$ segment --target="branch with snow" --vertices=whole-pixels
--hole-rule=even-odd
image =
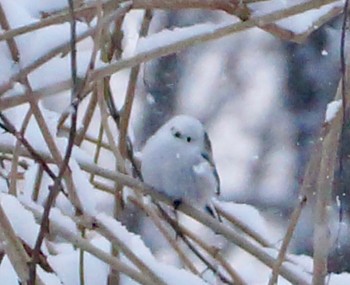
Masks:
[[[260,247],[256,245],[225,225],[220,224],[219,222],[207,214],[200,211],[189,205],[183,204],[179,206],[179,210],[193,218],[204,225],[208,227],[218,234],[223,235],[226,239],[242,248],[268,266],[272,268],[275,262],[274,258],[268,254]],[[148,195],[152,195],[152,198],[172,206],[172,200],[152,188],[133,178],[127,175],[99,167],[83,158],[76,157],[80,165],[81,169],[108,179],[110,179]],[[304,277],[299,276],[284,265],[282,265],[280,271],[282,276],[293,283],[302,284],[308,284]],[[8,147],[0,144],[1,149],[5,150],[7,149],[11,154],[12,148]],[[47,155],[49,154],[41,153],[42,156],[47,158],[49,162],[53,160]]]
[[[21,7],[17,3],[5,0],[0,4],[0,23],[3,30],[0,35],[0,62],[3,70],[0,75],[0,125],[5,132],[0,134],[0,152],[6,163],[0,166],[10,173],[2,175],[10,184],[2,190],[0,208],[1,240],[5,245],[6,259],[15,271],[15,278],[35,284],[78,284],[78,277],[69,270],[80,270],[80,282],[91,273],[89,269],[99,266],[98,274],[105,280],[116,273],[122,284],[131,284],[131,279],[142,284],[207,284],[217,279],[229,284],[243,284],[247,283],[240,267],[233,265],[223,249],[208,241],[185,223],[159,213],[152,203],[144,201],[146,196],[163,205],[172,205],[172,200],[133,176],[137,166],[133,160],[132,137],[128,132],[134,127],[131,122],[141,64],[204,43],[212,41],[257,27],[283,39],[301,41],[319,26],[340,13],[343,1],[286,1],[192,0],[170,1],[155,0],[115,1],[89,1],[76,8],[70,0],[70,9],[61,4],[49,9]],[[273,270],[270,284],[274,284],[280,275],[293,284],[309,284],[312,276],[302,270],[302,263],[295,262],[292,269],[292,259],[286,251],[306,200],[306,188],[318,187],[316,213],[314,281],[321,282],[324,274],[328,249],[327,224],[327,208],[334,171],[339,133],[340,101],[335,101],[327,110],[323,141],[316,145],[321,150],[310,163],[300,202],[294,213],[280,250],[276,249],[266,233],[266,226],[259,212],[250,206],[216,202],[217,210],[223,218],[223,224],[191,205],[181,204],[178,210],[197,224],[223,239],[226,245],[233,245]],[[158,260],[145,245],[143,240],[126,229],[120,222],[125,211],[124,206],[133,204],[149,216],[180,261],[184,268],[178,268]],[[177,10],[191,8],[224,11],[241,19],[226,15],[226,21],[219,23],[205,23],[148,34],[154,8]],[[140,22],[135,50],[128,50],[122,38],[124,17],[146,8]],[[54,114],[45,107],[42,100],[72,88],[72,96],[67,108],[60,115]],[[126,93],[114,94],[111,89],[111,77],[118,75],[125,84]],[[37,264],[42,254],[54,271],[49,273]],[[65,262],[70,258],[75,259],[73,268],[65,268]],[[89,128],[95,121],[100,128],[97,135]],[[78,48],[88,43],[91,50],[82,53]],[[27,221],[31,229],[23,229],[18,221]],[[114,125],[109,123],[114,115],[119,116]],[[173,236],[173,229],[179,236],[182,243]],[[204,265],[210,274],[201,274]],[[109,202],[98,204],[102,196]],[[94,284],[92,279],[86,278],[86,284]],[[72,24],[70,37],[68,21]],[[17,9],[22,17],[13,14]],[[60,93],[58,101],[66,96]],[[88,156],[83,149],[90,149]],[[16,218],[15,211],[22,214]]]
[[[303,13],[318,8],[323,7],[329,3],[335,2],[336,7],[340,6],[340,1],[328,0],[323,2],[315,1],[305,2],[287,7],[282,9],[254,17],[244,22],[215,24],[206,24],[187,28],[179,29],[171,33],[167,31],[151,36],[143,43],[143,47],[139,47],[138,52],[133,56],[119,60],[106,66],[97,68],[91,75],[91,81],[95,81],[109,76],[123,69],[132,67],[155,58],[171,54],[192,46],[221,38],[225,36],[244,31],[256,26],[262,27],[279,20]],[[69,44],[65,44],[49,52],[49,53],[42,58],[23,69],[18,73],[12,76],[9,81],[4,84],[0,85],[0,94],[12,88],[13,82],[19,78],[31,72],[60,52],[66,52],[69,48]],[[52,95],[66,90],[72,86],[70,81],[67,77],[66,79],[55,83],[50,86],[41,87],[34,91],[34,95],[40,98]],[[6,98],[0,98],[0,111],[27,102],[26,97],[17,93]],[[119,17],[127,11],[130,7],[123,6],[102,22],[106,24],[116,17]],[[91,35],[97,28],[93,28],[78,36],[77,42]]]

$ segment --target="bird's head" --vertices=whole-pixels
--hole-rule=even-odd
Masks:
[[[204,142],[205,131],[202,125],[199,120],[195,119],[195,118],[184,115],[180,115],[173,118],[166,124],[166,128],[171,134],[175,139],[182,141],[188,144],[193,144],[200,145]]]

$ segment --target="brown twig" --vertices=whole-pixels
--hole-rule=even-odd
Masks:
[[[78,106],[77,94],[78,92],[77,72],[76,49],[76,26],[73,1],[72,0],[68,0],[69,3],[71,20],[70,19],[71,33],[70,47],[71,51],[71,69],[73,88],[71,98],[71,106],[72,110],[71,115],[71,123],[67,146],[64,157],[60,165],[58,174],[54,182],[54,184],[51,188],[45,204],[43,216],[41,221],[39,233],[34,248],[32,258],[29,268],[29,278],[28,285],[35,285],[36,273],[36,265],[39,260],[41,246],[45,236],[48,231],[49,223],[49,217],[51,209],[59,192],[63,190],[62,183],[62,179],[68,167],[69,161],[70,160],[74,144],[74,140],[76,133],[77,116]]]
[[[10,222],[7,217],[5,212],[0,203],[0,225],[1,229],[0,234],[0,241],[5,244],[5,251],[13,267],[17,274],[19,279],[22,283],[26,283],[29,277],[28,263],[30,262],[30,258],[25,250],[23,245],[21,241],[17,236],[12,227]],[[36,285],[42,285],[44,284],[40,278],[37,278]]]
[[[108,143],[117,162],[118,163],[122,163],[123,159],[123,158],[116,143],[115,142],[114,137],[108,123],[108,113],[106,103],[104,100],[104,95],[103,97],[104,89],[102,83],[103,82],[98,82],[97,85],[97,93],[99,108],[100,108],[102,125],[107,137]]]
[[[63,11],[50,16],[45,18],[37,22],[29,24],[28,25],[12,29],[8,29],[3,33],[0,34],[0,41],[11,39],[15,37],[41,29],[49,26],[67,22],[70,21],[71,16],[69,10]],[[86,12],[90,12],[95,9],[96,3],[92,1],[92,3],[85,4],[81,7],[74,9],[74,13],[79,17],[84,15]],[[109,9],[111,5],[115,1],[111,0],[103,5],[105,9]]]
[[[17,63],[19,62],[19,52],[16,44],[13,38],[8,38],[7,41],[6,41],[10,51],[12,59]],[[10,30],[10,27],[6,17],[6,15],[3,9],[1,3],[0,5],[0,24],[2,29],[6,31]]]
[[[83,118],[82,121],[82,127],[79,131],[76,137],[76,145],[80,146],[82,143],[84,139],[89,140],[89,136],[87,135],[87,131],[89,127],[93,117],[93,115],[96,109],[97,103],[97,99],[96,92],[92,92],[91,97],[90,95],[90,100]]]
[[[121,113],[119,128],[120,126],[119,145],[120,151],[123,156],[127,157],[128,153],[127,148],[127,132],[129,124],[130,118],[131,113],[134,100],[137,80],[140,68],[140,64],[132,68],[130,74],[125,100]],[[149,28],[152,16],[152,11],[146,9],[140,32],[140,37],[144,37],[147,35]]]
[[[27,170],[29,169],[29,165],[27,161],[23,159],[22,160],[18,160],[18,164],[22,169]],[[6,160],[7,161],[12,161],[12,157],[14,157],[3,153],[0,154],[0,159],[2,162]],[[15,150],[12,152],[15,153]],[[19,151],[20,153],[20,148]]]
[[[123,252],[128,259],[145,275],[154,282],[155,285],[165,285],[166,283],[142,260],[131,250],[127,244],[112,232],[110,230],[105,224],[105,223],[97,218],[92,220],[92,224],[96,225],[95,230],[97,230],[100,234],[106,238],[112,243],[113,247],[116,247]]]
[[[41,166],[39,164],[35,178],[33,189],[32,198],[32,200],[36,202],[38,199],[40,190],[40,186],[42,181],[43,175],[43,170]]]
[[[76,50],[72,55],[71,63],[72,65],[72,82],[74,82],[74,86],[72,96],[74,96],[71,101],[71,106],[73,106],[75,115],[71,117],[71,125],[72,125],[74,121],[76,126],[76,121],[77,107],[81,101],[85,98],[86,94],[90,93],[92,91],[89,87],[90,81],[90,76],[95,67],[96,58],[100,43],[100,36],[103,26],[101,23],[102,19],[101,14],[102,14],[101,5],[98,1],[96,4],[100,7],[95,7],[97,11],[98,16],[97,27],[93,36],[94,41],[89,63],[82,83],[80,85],[78,82],[76,62]],[[76,143],[80,145],[83,139],[93,115],[97,102],[97,97],[94,91],[91,99],[83,120],[83,128],[81,133],[75,134],[74,138]],[[59,128],[63,125],[65,120],[70,114],[71,110],[67,111],[69,112],[64,112],[59,121]],[[71,44],[71,48],[75,50],[76,40],[75,27],[72,31],[72,36],[74,30],[74,44]],[[74,13],[74,9],[70,8],[71,13]],[[68,132],[71,132],[71,126]]]
[[[112,75],[114,73],[122,69],[132,67],[149,60],[159,57],[168,55],[197,44],[202,43],[221,38],[228,35],[246,30],[256,26],[263,26],[269,23],[298,14],[313,9],[317,8],[333,2],[336,0],[326,0],[321,2],[317,1],[310,1],[294,5],[286,9],[282,9],[262,16],[250,19],[246,21],[227,25],[223,27],[218,27],[202,33],[198,35],[191,36],[185,39],[181,40],[154,48],[147,51],[141,52],[132,57],[123,59],[107,66],[95,70],[93,77],[95,80]]]
[[[46,163],[43,159],[32,147],[29,143],[24,137],[22,133],[17,131],[11,123],[4,115],[0,113],[0,118],[2,121],[2,123],[0,123],[0,127],[1,127],[16,137],[18,141],[20,141],[23,146],[28,150],[31,155],[32,158],[36,160],[52,179],[56,179],[55,175],[50,169]],[[35,268],[33,271],[33,266],[30,264],[34,264],[34,268],[39,259],[40,250],[41,244],[38,250],[37,256],[35,258],[35,250],[34,248],[32,259],[29,263],[28,280],[28,284],[30,284],[35,285],[38,281],[35,275]],[[39,239],[40,233],[39,231],[38,239]]]
[[[137,282],[141,284],[150,285],[154,285],[153,281],[149,277],[144,275],[134,268],[115,258],[99,248],[91,244],[91,242],[72,231],[54,220],[50,220],[50,228],[52,228],[54,232],[58,233],[58,235],[76,247],[85,251],[96,257],[98,259],[113,267],[116,270],[135,280]],[[34,215],[39,220],[43,218],[43,214],[36,208],[30,208]]]
[[[0,41],[7,40],[14,37],[40,29],[48,26],[68,22],[70,17],[69,12],[66,8],[62,11],[56,12],[56,13],[40,20],[41,21],[17,28],[5,31],[4,33],[0,34]],[[194,7],[195,5],[199,8],[204,9],[220,9],[220,7],[228,7],[225,9],[234,12],[234,4],[229,0],[220,0],[215,3],[215,1],[203,1],[197,0],[193,1],[193,0],[188,1],[187,0],[188,4],[179,3],[179,4],[175,1],[167,3],[163,1],[156,0],[155,4],[159,6],[164,6],[160,9],[165,9],[167,7],[173,9],[182,9],[181,6],[184,8],[185,5],[189,7]],[[84,17],[85,15],[94,16],[96,12],[96,2],[90,2],[75,9],[74,11],[77,17]],[[108,11],[114,10],[116,5],[114,0],[110,0],[108,1],[103,1],[102,6],[103,6],[103,10]],[[146,6],[152,6],[153,4],[143,0],[135,4],[141,9],[146,9]],[[243,0],[242,3],[245,4],[249,4],[259,2],[268,1],[270,0]]]
[[[163,222],[157,214],[151,207],[146,207],[148,206],[139,199],[131,196],[127,198],[130,201],[135,205],[142,210],[150,217],[152,221],[159,230],[170,245],[174,250],[180,259],[184,266],[188,268],[191,272],[197,275],[199,275],[198,271],[194,265],[190,260],[186,254],[171,236],[168,229],[163,225]]]
[[[297,43],[304,43],[312,32],[316,31],[326,23],[337,16],[342,12],[342,7],[338,6],[335,6],[326,13],[310,24],[306,26],[303,32],[296,32],[290,29],[286,28],[278,23],[272,23],[259,27],[263,30],[272,34],[280,39]]]
[[[107,87],[106,86],[105,81],[98,81],[97,86],[98,102],[101,114],[101,118],[103,129],[105,132],[110,146],[113,154],[115,158],[117,171],[120,171],[121,173],[125,173],[125,169],[124,160],[121,154],[117,145],[116,144],[108,123],[108,113],[106,103],[104,99],[104,91]],[[120,219],[122,207],[122,199],[121,192],[124,186],[115,182],[115,186],[116,190],[114,194],[115,201],[114,208],[114,214],[115,218]],[[112,269],[108,280],[113,280],[114,283],[118,278],[118,273]],[[112,255],[115,256],[119,255],[117,248],[112,248]]]
[[[50,177],[51,178],[55,180],[56,176],[51,170],[48,166],[44,159],[30,144],[21,133],[17,131],[10,121],[9,121],[5,115],[0,112],[0,118],[2,122],[0,122],[0,127],[6,131],[7,132],[11,133],[17,140],[21,141],[21,143],[27,150],[30,155],[31,158],[33,159],[42,166],[44,170]]]
[[[249,227],[244,223],[232,215],[231,215],[221,207],[219,203],[215,203],[215,207],[219,215],[226,219],[228,221],[244,233],[248,235],[248,236],[252,238],[263,246],[266,247],[271,247],[271,243],[269,242],[263,237],[258,233]]]
[[[346,66],[347,64],[345,52],[346,44],[345,46],[346,40],[346,35],[348,20],[349,9],[348,8],[349,4],[349,0],[346,0],[344,5],[343,12],[343,19],[341,33],[340,52],[341,74],[342,75],[341,90],[342,105],[343,111],[343,130],[347,120],[347,112],[346,108],[347,104],[346,99],[346,94],[347,80],[346,73],[347,69]]]
[[[268,254],[260,247],[246,239],[225,225],[218,223],[218,221],[207,214],[192,207],[184,203],[178,209],[196,220],[210,228],[215,232],[222,235],[249,253],[268,266],[272,268],[276,260]],[[172,205],[172,200],[167,197],[163,194],[150,187],[136,179],[124,174],[118,172],[103,168],[85,160],[80,160],[78,156],[76,159],[82,170],[89,172],[107,179],[112,180],[142,192],[143,194],[151,195],[153,199],[163,202],[169,205]],[[295,271],[293,271],[283,264],[282,264],[280,272],[283,277],[291,282],[290,283],[303,285],[308,283],[303,276],[298,275]],[[4,153],[12,153],[13,150],[11,146],[0,142],[0,147]],[[52,161],[50,155],[44,152],[39,153],[48,161]],[[29,155],[24,150],[20,155]]]
[[[244,20],[245,20],[250,16],[250,12],[245,3],[245,1],[235,0],[181,0],[173,1],[151,0],[133,0],[133,9],[163,9],[167,10],[192,9],[202,9],[217,10],[221,10],[226,12],[237,16]]]
[[[221,38],[228,35],[246,30],[256,26],[257,25],[265,25],[274,22],[278,20],[308,11],[312,9],[318,8],[335,1],[336,0],[326,0],[324,1],[310,1],[295,5],[286,9],[282,9],[257,18],[252,18],[244,22],[241,22],[228,25],[224,27],[219,27],[188,38],[143,52],[139,53],[132,57],[120,60],[107,66],[96,69],[92,75],[92,80],[98,80],[111,75],[123,69],[132,67],[152,59],[174,53],[197,44]],[[34,92],[35,96],[38,98],[49,96],[65,90],[70,87],[70,82],[65,80],[57,84],[43,88]],[[18,94],[16,97],[0,98],[0,111],[26,102],[26,98]],[[0,87],[0,94],[12,87],[5,84]]]
[[[240,285],[245,284],[236,272],[229,266],[227,267],[228,271],[227,271],[232,279],[231,281],[223,274],[219,271],[217,267],[204,256],[189,240],[187,236],[194,241],[208,253],[217,261],[222,261],[223,259],[220,254],[218,249],[213,248],[208,245],[189,230],[179,224],[179,222],[171,218],[162,207],[158,205],[158,209],[159,209],[164,219],[170,224],[177,234],[189,248],[207,267],[209,269],[215,274],[219,277],[222,282],[228,284],[238,284]],[[225,268],[228,264],[224,262],[224,266]]]
[[[273,265],[272,273],[268,285],[273,285],[277,284],[280,268],[283,262],[284,262],[288,247],[292,237],[302,211],[307,201],[306,195],[302,195],[299,200],[298,204],[291,215],[289,225],[282,244],[278,254],[278,256],[274,266]]]
[[[102,137],[100,140],[99,135],[96,139],[92,134],[90,134],[87,132],[86,131],[82,139],[90,143],[97,145],[99,144],[101,148],[105,149],[106,150],[111,150],[110,147],[107,142],[103,141],[102,142]],[[67,135],[69,132],[69,127],[65,125],[63,125],[60,130],[60,131],[62,134]],[[96,92],[93,93],[90,99],[96,101],[97,104],[97,97],[95,95]],[[76,144],[78,144],[80,140],[76,140]],[[92,99],[92,97],[96,97],[95,99]],[[88,115],[85,113],[86,116],[91,116],[89,115]],[[94,102],[93,104],[95,104]],[[84,119],[83,120],[84,122]]]
[[[332,202],[333,181],[338,157],[338,149],[343,126],[343,109],[340,109],[334,118],[330,122],[326,122],[323,128],[323,135],[319,138],[322,142],[321,157],[317,185],[314,228],[314,250],[313,259],[314,263],[313,272],[313,285],[325,284],[326,277],[328,272],[327,268],[327,264],[330,247],[329,213]],[[336,98],[341,98],[341,83],[339,83]],[[348,97],[350,93],[346,92],[346,97]],[[346,72],[346,76],[348,76],[348,69]]]
[[[70,48],[70,42],[61,45],[53,49],[32,63],[23,68],[17,73],[12,76],[8,81],[0,86],[0,95],[4,93],[8,90],[12,88],[13,83],[28,75],[28,74],[56,56],[60,53],[65,53],[69,52]],[[126,13],[130,9],[131,5],[124,5],[112,13],[107,17],[105,17],[101,23],[102,26],[106,26],[116,18],[120,17]],[[77,36],[76,42],[78,42],[94,34],[94,33],[101,27],[97,26],[90,29]]]
[[[100,155],[102,147],[103,134],[104,132],[102,123],[101,121],[100,126],[97,139],[95,145],[96,145],[95,150],[94,156],[93,160],[95,164],[98,164],[98,162]],[[94,181],[94,174],[91,174],[89,179],[92,184]],[[98,96],[97,94],[97,90],[96,92],[96,96]]]
[[[15,145],[15,149],[11,164],[10,184],[9,189],[9,193],[15,196],[17,195],[17,169],[19,157],[19,150],[21,146],[21,141],[17,140]],[[20,130],[20,133],[24,136],[25,131],[29,123],[32,113],[30,109],[29,109],[26,114],[23,121],[22,126]]]

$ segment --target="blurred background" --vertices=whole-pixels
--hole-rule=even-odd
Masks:
[[[147,139],[167,120],[177,114],[188,114],[196,117],[204,123],[211,138],[214,154],[221,181],[221,200],[250,204],[257,208],[263,215],[274,233],[276,245],[283,238],[289,217],[296,204],[305,168],[310,157],[314,142],[323,123],[327,104],[334,98],[340,76],[340,28],[343,20],[339,17],[321,28],[314,33],[302,44],[281,41],[268,33],[256,28],[218,40],[191,48],[144,64],[139,78],[137,90],[137,101],[132,115],[135,147],[139,151]],[[346,235],[346,213],[349,207],[349,202],[346,195],[349,176],[346,170],[348,147],[344,142],[343,161],[345,175],[336,174],[336,196],[340,197],[341,205],[335,203],[332,224],[334,247],[329,266],[330,271],[337,272],[350,269],[346,239],[339,238]],[[149,33],[207,22],[217,23],[231,17],[224,13],[190,10],[178,12],[157,11],[153,15]],[[304,210],[296,232],[293,237],[291,252],[299,254],[312,254],[312,231],[313,219],[311,206],[307,206]],[[137,232],[143,233],[153,250],[160,246],[152,241],[154,234],[152,227],[147,221],[139,223],[133,214],[132,228]],[[124,25],[129,28],[129,40],[133,40],[131,27],[137,27],[137,13],[125,19]]]

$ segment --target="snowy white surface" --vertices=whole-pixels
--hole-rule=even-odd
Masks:
[[[333,120],[338,112],[342,106],[342,100],[338,100],[330,102],[327,106],[325,118],[325,123],[328,123]]]
[[[44,12],[48,13],[51,12],[58,10],[63,9],[67,7],[67,1],[63,0],[39,0],[35,2],[34,6],[32,0],[19,0],[14,2],[19,6],[22,6],[24,11],[34,17],[39,19],[41,17],[41,13]],[[0,0],[3,4],[6,0]],[[15,1],[10,1],[13,2]]]
[[[83,173],[78,164],[74,159],[70,159],[69,166],[72,172],[72,175],[76,191],[78,198],[81,203],[83,212],[91,216],[92,216],[96,215],[95,206],[95,193],[96,191],[89,181],[86,173]]]
[[[198,277],[183,269],[179,269],[175,267],[167,265],[163,263],[157,261],[151,252],[144,244],[144,243],[140,237],[134,234],[127,231],[126,228],[114,219],[104,214],[100,214],[96,216],[97,220],[103,224],[116,236],[125,244],[144,262],[160,277],[169,284],[186,284],[201,285],[208,284]]]
[[[259,212],[257,209],[250,205],[233,203],[231,202],[219,202],[220,206],[228,213],[239,220],[251,229],[258,233],[262,236],[266,238],[272,238],[269,227],[265,219]],[[271,240],[271,242],[275,242],[275,240]]]
[[[229,18],[231,20],[217,24],[210,23],[196,24],[189,27],[175,28],[171,30],[165,29],[157,33],[148,36],[144,38],[139,39],[135,52],[138,53],[147,52],[166,45],[170,45],[190,38],[195,36],[212,33],[217,30],[233,24],[233,18]],[[309,30],[319,18],[323,16],[333,9],[341,7],[344,2],[340,0],[333,3],[320,7],[322,8],[310,10],[302,14],[293,16],[279,21],[276,23],[282,28],[288,30],[296,34],[301,34]],[[249,5],[253,12],[251,17],[259,17],[277,11],[288,8],[297,4],[305,2],[304,0],[292,1],[271,0],[269,1],[263,1]]]
[[[70,27],[69,23],[63,23],[45,27],[16,37],[16,43],[18,47],[20,58],[19,63],[15,63],[12,59],[5,41],[0,42],[0,63],[2,71],[0,75],[0,85],[7,82],[11,76],[16,75],[20,70],[29,66],[41,57],[55,48],[65,44],[69,44],[70,36]],[[24,0],[19,1],[1,0],[1,4],[8,18],[9,24],[11,28],[15,28],[27,25],[39,21],[41,11],[50,12],[67,6],[67,1],[49,1],[47,4],[42,1],[36,5],[30,5],[30,1]],[[70,53],[63,55],[59,54],[30,73],[28,77],[32,89],[36,90],[62,82],[69,80],[71,76],[70,67]],[[84,76],[89,65],[91,54],[92,39],[89,38],[82,41],[77,44],[77,72],[80,77]],[[78,21],[76,28],[78,36],[89,29],[88,24]],[[96,58],[95,66],[100,67],[104,65],[100,58],[99,52]],[[11,93],[18,94],[24,93],[17,90],[13,88]],[[60,104],[68,105],[69,99],[64,99]]]
[[[10,261],[7,256],[4,256],[4,258],[1,263],[0,270],[0,279],[2,280],[6,280],[6,285],[18,285],[18,280],[17,275]]]
[[[6,194],[0,193],[0,201],[1,205],[17,236],[21,238],[26,244],[33,248],[35,244],[36,239],[39,232],[39,226],[36,222],[32,213],[24,208],[18,200],[14,196]],[[47,250],[43,243],[42,251],[46,254]]]
[[[218,24],[207,23],[205,24],[199,24],[193,25],[189,27],[179,28],[175,28],[172,30],[165,29],[157,33],[150,35],[145,38],[141,38],[138,42],[136,50],[137,53],[146,52],[165,45],[169,45],[192,37],[198,35],[205,33],[209,33],[215,31],[215,29],[223,27],[230,24],[226,23]]]
[[[292,16],[277,22],[277,25],[284,29],[288,30],[296,34],[301,34],[308,31],[312,27],[316,21],[329,12],[335,8],[341,8],[344,4],[344,0],[340,0],[327,5],[323,5],[318,9],[313,9],[303,13],[299,15]],[[303,3],[308,2],[304,0],[271,0],[269,1],[263,1],[252,4],[248,6],[253,10],[252,16],[261,16],[284,9]]]
[[[294,172],[293,147],[291,141],[293,130],[278,97],[284,84],[283,71],[284,61],[278,52],[279,44],[272,36],[256,28],[193,49],[193,54],[185,54],[181,59],[187,63],[179,88],[175,111],[192,115],[205,120],[211,137],[215,158],[222,183],[222,198],[230,200],[234,197],[241,197],[253,191],[257,198],[278,202],[284,199],[289,203],[287,192],[291,182],[290,173]],[[179,267],[173,254],[165,245],[163,260],[150,250],[143,237],[133,234],[113,218],[113,195],[96,190],[90,183],[86,174],[80,169],[78,162],[92,163],[93,152],[84,144],[82,148],[75,148],[70,164],[79,197],[86,215],[95,217],[129,246],[132,251],[169,284],[207,284],[200,278]],[[37,203],[32,202],[33,187],[38,169],[37,163],[27,160],[29,166],[18,186],[19,199],[6,194],[7,190],[6,180],[0,177],[0,202],[17,235],[32,247],[40,227],[29,210],[41,212],[52,182],[47,175],[43,176],[40,193]],[[232,24],[235,19],[227,16],[217,24],[209,22],[182,28],[163,29],[139,40],[138,32],[140,28],[143,11],[131,11],[124,20],[123,58],[181,41]],[[69,41],[69,23],[50,26],[15,38],[20,52],[20,62],[16,65],[12,60],[6,42],[0,42],[0,85],[6,82],[10,77],[54,48]],[[47,245],[43,243],[43,250],[58,276],[39,271],[39,275],[46,284],[60,284],[58,278],[66,285],[79,284],[79,250],[57,237]],[[30,0],[0,0],[12,28],[18,27],[39,21],[43,12],[50,12],[67,6],[67,0],[39,0],[34,2]],[[228,202],[219,202],[226,210],[274,244],[278,244],[283,236],[276,227],[253,206]],[[227,247],[226,257],[247,283],[253,285],[266,284],[271,270],[243,251],[234,247]],[[45,87],[70,78],[70,54],[56,56],[29,75],[29,80],[34,90]],[[338,1],[332,4],[277,22],[281,27],[296,33],[302,33],[309,29],[318,18],[344,2]],[[271,130],[274,152],[267,160],[259,190],[250,182],[255,178],[250,175],[261,159],[261,145],[256,134],[267,126]],[[79,234],[76,226],[69,216],[75,215],[75,209],[66,197],[60,193],[49,218],[72,233]],[[109,269],[107,265],[86,252],[84,259],[85,273],[85,285],[106,284]],[[40,108],[61,153],[64,154],[67,138],[57,136],[57,123],[60,114],[47,110],[47,104],[41,103]],[[260,16],[304,1],[272,0],[252,4],[253,16]],[[112,76],[111,89],[115,97],[117,106],[121,108],[128,82],[129,70],[123,70]],[[38,126],[32,116],[25,134],[26,139],[40,152],[49,153]],[[87,39],[78,44],[78,74],[83,76],[90,60],[92,40]],[[308,278],[312,268],[311,257],[289,255],[294,264],[287,263],[289,267]],[[6,285],[18,284],[16,275],[6,255],[0,264],[0,280],[6,280]],[[25,104],[4,112],[19,130],[29,107]],[[110,252],[110,243],[94,231],[89,231],[86,238],[99,249]],[[51,103],[51,109],[60,112],[68,106],[69,92],[55,96]],[[213,233],[208,233],[192,221],[189,225],[204,236],[211,235],[211,244],[224,249],[225,243]],[[131,119],[131,130],[142,118],[144,105],[138,100]],[[349,284],[349,273],[331,274],[330,285]],[[326,114],[326,122],[331,121],[341,106],[341,100],[329,104]],[[16,140],[7,133],[0,132],[0,145],[14,146]],[[103,167],[114,169],[115,163],[108,151],[101,159]],[[24,86],[16,82],[5,97],[24,92]],[[94,116],[94,125],[87,133],[94,138],[98,132],[100,117]],[[161,244],[158,232],[150,230],[153,244]],[[144,94],[146,104],[155,105],[156,101],[152,94]],[[80,21],[77,26],[79,35],[90,27]],[[136,284],[123,275],[121,285]],[[323,50],[321,55],[327,56],[331,48]],[[8,169],[1,169],[1,174],[8,175]],[[278,284],[290,284],[282,278]],[[277,255],[276,250],[269,250],[270,255]],[[194,168],[202,172],[202,164]],[[122,262],[131,263],[122,255]],[[49,165],[56,174],[57,167]],[[98,59],[95,66],[103,66]],[[82,108],[86,108],[86,102],[82,102]],[[220,107],[220,115],[214,112]]]
[[[62,281],[64,285],[74,285],[79,284],[79,250],[71,248],[70,250],[65,250],[61,252],[58,255],[49,257],[48,260],[50,264],[55,270]],[[93,256],[88,253],[84,253],[84,270],[85,274],[84,276],[85,284],[89,285],[102,284],[106,284],[107,277],[109,270],[107,265]],[[89,241],[94,245],[103,250],[108,251],[110,244],[106,239],[102,238],[96,238]]]
[[[41,130],[33,115],[30,119],[25,132],[25,138],[31,145],[34,149],[46,155],[50,153],[48,148],[42,135]],[[59,114],[55,112],[49,110],[44,107],[39,102],[39,107],[45,120],[51,135],[56,138],[56,143],[58,150],[61,152],[62,158],[65,153],[67,142],[67,137],[57,137],[57,126],[59,118]],[[11,121],[18,131],[20,129],[23,123],[24,118],[29,109],[29,104],[23,104],[15,108],[7,109],[4,113]],[[72,156],[80,161],[84,161],[86,163],[92,163],[93,159],[90,154],[89,154],[81,148],[75,147],[74,146]],[[4,144],[15,145],[15,138],[11,134],[4,132],[0,132],[0,143]],[[79,130],[79,121],[77,127]]]

